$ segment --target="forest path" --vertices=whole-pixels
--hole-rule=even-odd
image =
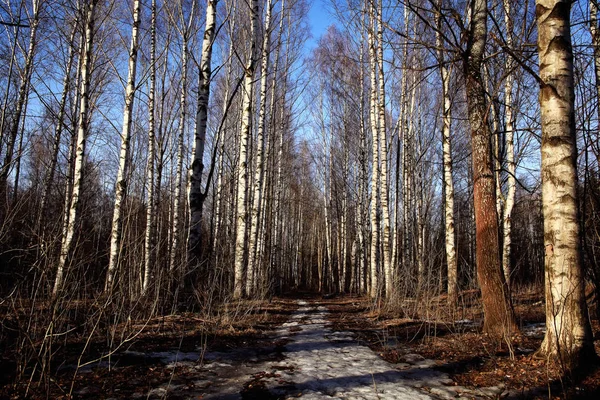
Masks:
[[[314,300],[297,300],[297,308],[283,324],[269,335],[269,346],[259,346],[222,352],[206,352],[200,364],[197,353],[181,353],[166,367],[172,369],[174,379],[155,385],[147,393],[136,393],[133,398],[219,399],[234,400],[258,399],[263,400],[298,398],[315,400],[320,399],[396,399],[400,400],[419,399],[453,399],[462,395],[471,399],[489,397],[455,385],[446,373],[433,368],[437,363],[433,360],[428,360],[416,354],[408,354],[404,356],[405,363],[392,364],[384,360],[366,345],[360,344],[351,332],[333,330],[328,320],[329,316],[333,316],[324,303]],[[186,382],[180,381],[181,376],[186,376]],[[493,392],[490,397],[498,397]]]
[[[416,356],[413,364],[391,364],[382,359],[369,348],[358,343],[351,332],[333,331],[328,325],[328,309],[319,303],[299,300],[297,309],[286,323],[275,331],[275,341],[285,344],[279,348],[280,358],[253,365],[243,362],[235,368],[237,372],[245,372],[210,387],[210,393],[203,392],[203,399],[283,399],[300,397],[304,399],[424,399],[455,398],[458,394],[447,374],[430,368],[436,363],[432,360],[425,360]],[[240,384],[244,379],[243,375],[247,376],[242,388]]]

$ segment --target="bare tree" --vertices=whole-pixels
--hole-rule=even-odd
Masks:
[[[59,263],[57,269],[53,290],[55,296],[61,288],[63,281],[64,270],[73,247],[73,243],[76,227],[79,222],[79,206],[84,176],[84,167],[86,143],[89,126],[88,116],[89,96],[89,90],[92,68],[92,58],[95,17],[95,12],[97,0],[92,0],[84,7],[85,13],[85,32],[83,38],[84,42],[81,66],[80,89],[80,98],[79,113],[77,125],[77,142],[75,148],[75,157],[73,187],[70,196],[69,218],[65,224],[62,234],[62,240]]]
[[[129,177],[130,151],[133,106],[135,98],[136,88],[137,55],[138,51],[138,34],[141,21],[140,12],[140,0],[135,0],[133,7],[133,20],[131,42],[129,51],[128,70],[128,76],[125,91],[125,102],[121,138],[122,142],[120,151],[119,168],[116,180],[116,190],[111,235],[110,256],[105,285],[105,291],[111,291],[113,287],[114,274],[118,264],[119,254],[121,250],[121,240],[123,228],[123,224],[124,200],[127,193],[127,189]]]

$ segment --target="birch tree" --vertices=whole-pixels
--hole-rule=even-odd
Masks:
[[[180,20],[183,26],[177,28],[182,39],[181,66],[180,107],[180,114],[177,139],[177,152],[174,195],[173,206],[173,212],[171,228],[171,238],[170,251],[169,272],[174,273],[177,267],[177,258],[179,252],[180,228],[183,211],[182,206],[183,164],[185,156],[185,141],[187,110],[188,82],[187,84],[189,49],[189,44],[192,34],[192,26],[195,18],[196,0],[194,0],[190,7],[190,14],[186,21],[183,15],[183,4],[179,4],[180,10]],[[172,15],[170,20],[175,21]]]
[[[374,32],[375,26],[375,20],[371,6],[370,13],[368,33],[369,60],[370,72],[370,125],[372,136],[372,168],[371,191],[370,220],[371,218],[371,241],[370,268],[371,284],[369,293],[372,298],[379,298],[379,268],[380,264],[379,247],[379,221],[378,217],[380,174],[379,166],[380,140],[377,108],[377,80],[376,76],[377,70]]]
[[[75,229],[79,221],[79,206],[84,176],[84,166],[87,136],[89,128],[88,114],[89,98],[89,90],[92,68],[92,58],[96,5],[98,0],[91,0],[85,8],[85,33],[83,37],[84,42],[82,58],[80,69],[81,73],[79,94],[80,98],[79,112],[77,126],[77,142],[75,148],[75,156],[73,186],[70,197],[69,218],[63,229],[59,263],[57,268],[57,272],[53,288],[53,295],[57,295],[62,286],[64,271],[69,257],[73,249],[73,241],[75,234]]]
[[[538,31],[538,47],[540,70],[540,90],[539,97],[541,112],[542,136],[541,152],[542,156],[542,195],[544,222],[546,321],[546,333],[538,353],[545,358],[559,361],[563,368],[576,369],[595,357],[592,334],[587,312],[578,215],[578,197],[576,164],[577,148],[575,125],[573,58],[570,25],[570,11],[572,2],[567,0],[536,0],[536,15]]]
[[[115,202],[114,206],[112,223],[109,262],[106,279],[105,287],[105,291],[111,291],[113,286],[114,274],[118,264],[119,254],[121,250],[121,239],[123,228],[123,222],[124,202],[127,191],[129,176],[131,130],[132,126],[132,117],[136,88],[137,55],[138,51],[138,33],[141,20],[140,15],[140,0],[135,0],[133,7],[133,20],[131,42],[129,51],[128,70],[128,76],[125,91],[125,102],[123,118],[123,123],[121,135],[121,144],[119,166],[116,182]]]
[[[438,4],[440,11],[437,11],[435,16],[437,29],[436,32],[436,45],[438,48],[437,54],[442,84],[441,88],[442,94],[442,138],[444,181],[444,211],[445,233],[445,243],[447,270],[447,283],[448,303],[452,305],[456,304],[458,287],[457,270],[457,264],[455,244],[454,219],[454,190],[452,164],[451,129],[451,102],[449,90],[450,78],[449,70],[445,61],[444,48],[444,43],[440,33],[442,28],[440,15],[444,0],[440,0]]]
[[[237,212],[234,269],[234,298],[241,298],[244,294],[244,265],[245,245],[248,213],[246,208],[247,190],[248,158],[248,149],[251,131],[253,100],[252,96],[255,67],[256,40],[259,9],[257,0],[253,0],[249,3],[250,11],[250,47],[248,57],[245,66],[243,87],[242,90],[242,105],[241,128],[239,144],[239,158],[237,168]]]
[[[196,116],[196,126],[194,138],[195,142],[191,168],[189,197],[190,213],[190,222],[188,244],[190,268],[197,268],[200,261],[202,237],[202,218],[203,206],[207,193],[202,191],[202,177],[204,170],[204,152],[206,137],[208,114],[208,109],[210,94],[212,49],[216,33],[216,11],[219,0],[208,0],[206,10],[206,24],[203,39],[199,74],[198,97]]]
[[[148,148],[146,172],[146,189],[147,193],[146,214],[146,223],[144,241],[144,262],[142,288],[142,294],[146,294],[149,286],[152,265],[154,260],[155,232],[156,228],[156,215],[155,186],[156,131],[155,116],[156,112],[155,108],[156,80],[156,27],[157,11],[156,0],[152,0],[151,6],[150,49],[150,85],[148,97],[148,113],[149,117],[148,136]]]
[[[253,200],[251,212],[249,247],[248,263],[246,285],[246,291],[249,296],[253,294],[256,278],[256,266],[258,262],[257,246],[258,238],[260,210],[262,196],[264,157],[264,141],[266,120],[267,90],[270,50],[271,22],[271,17],[273,5],[273,1],[269,0],[266,5],[266,13],[264,27],[264,34],[261,59],[261,72],[259,102],[259,109],[256,152],[256,161],[253,192]],[[283,21],[283,14],[280,16]]]
[[[514,75],[513,70],[515,63],[512,57],[507,55],[505,63],[506,77],[504,84],[504,92],[505,114],[504,116],[506,136],[505,140],[506,146],[507,188],[507,192],[504,204],[503,215],[503,238],[502,261],[503,270],[507,284],[510,290],[511,282],[511,265],[512,213],[514,205],[516,189],[516,180],[515,175],[516,171],[514,141],[513,89],[514,83]],[[506,33],[506,43],[507,47],[512,49],[513,45],[513,23],[511,13],[511,4],[510,0],[503,0],[504,18]]]
[[[27,100],[37,43],[37,33],[39,25],[41,9],[43,4],[43,0],[32,0],[32,16],[30,24],[30,32],[28,49],[26,53],[25,62],[23,69],[22,77],[19,88],[12,125],[10,128],[4,161],[0,169],[0,219],[2,219],[6,204],[7,186],[8,177],[12,166],[16,143],[22,118],[26,112],[26,108]]]

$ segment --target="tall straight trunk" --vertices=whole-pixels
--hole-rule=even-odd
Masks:
[[[379,114],[378,119],[380,158],[380,173],[381,177],[380,188],[380,199],[382,212],[383,232],[382,242],[383,248],[383,268],[385,276],[385,293],[388,298],[392,297],[394,290],[393,273],[391,260],[390,229],[389,192],[388,161],[387,150],[387,137],[385,105],[385,88],[383,50],[383,2],[380,0],[378,4],[379,9],[377,13],[378,17],[374,24],[377,24],[377,36],[376,41],[377,45],[376,58],[379,77],[378,84],[378,105],[377,110]]]
[[[120,152],[119,168],[116,180],[116,189],[112,223],[109,262],[105,285],[105,292],[113,289],[114,274],[118,264],[121,248],[121,239],[123,231],[123,224],[124,202],[126,197],[129,178],[130,150],[133,104],[135,99],[138,44],[138,35],[140,23],[140,0],[135,0],[133,8],[133,21],[131,42],[129,51],[128,76],[125,92],[125,101],[121,139],[122,140]]]
[[[208,0],[206,10],[206,25],[203,40],[199,76],[198,95],[194,151],[191,168],[189,197],[190,217],[190,222],[188,242],[188,248],[190,267],[197,268],[200,261],[202,238],[202,216],[203,206],[206,195],[202,190],[202,177],[204,169],[204,152],[206,137],[210,91],[212,50],[216,32],[216,11],[219,0]]]
[[[219,238],[221,229],[223,222],[223,214],[221,210],[223,186],[224,186],[225,146],[228,130],[224,120],[224,127],[220,134],[219,140],[220,146],[218,160],[218,173],[216,187],[215,221],[214,226],[213,240],[211,248],[213,252],[215,252]],[[225,89],[223,97],[223,106],[222,110],[224,118],[227,111],[229,100],[229,95],[231,82],[234,50],[232,41],[230,40],[229,46],[225,79]],[[235,18],[236,14],[234,13],[229,22],[230,32],[233,32],[235,27]],[[231,33],[230,38],[231,40],[233,36],[233,33]]]
[[[70,197],[69,216],[68,221],[64,226],[62,234],[62,239],[59,263],[57,269],[53,290],[54,297],[62,287],[64,271],[69,257],[73,249],[73,242],[76,226],[79,222],[79,205],[84,176],[83,170],[84,168],[86,141],[88,130],[88,123],[89,87],[91,78],[92,64],[91,60],[92,56],[96,0],[92,0],[87,6],[85,31],[83,53],[83,59],[81,63],[80,90],[79,94],[80,98],[79,113],[77,127],[77,143],[75,149],[75,159],[72,191]]]
[[[488,122],[488,107],[485,96],[485,90],[482,72],[483,57],[487,38],[487,0],[472,0],[470,4],[471,18],[463,64],[467,95],[468,114],[471,130],[471,135],[474,195],[474,208],[476,231],[476,257],[478,281],[480,286],[484,311],[484,331],[494,337],[508,339],[517,329],[513,310],[500,262],[498,220],[497,215],[494,176],[491,155],[491,134]]]
[[[506,159],[507,175],[507,192],[504,204],[503,217],[503,238],[502,261],[503,271],[507,285],[510,290],[511,282],[511,248],[512,212],[515,200],[516,184],[515,171],[516,173],[514,142],[514,131],[513,98],[512,94],[513,90],[514,75],[512,70],[515,64],[513,58],[507,55],[505,65],[506,74],[507,74],[504,84],[505,130]],[[513,45],[513,25],[511,13],[511,4],[510,0],[503,0],[504,12],[504,17],[506,32],[506,44],[510,49]]]
[[[150,281],[151,269],[154,259],[154,248],[156,244],[156,214],[157,210],[155,198],[155,159],[156,155],[155,112],[156,74],[156,0],[152,0],[151,7],[151,37],[150,60],[150,85],[148,103],[149,119],[148,142],[147,169],[146,187],[147,193],[145,237],[144,248],[144,263],[142,289],[142,294],[147,293]]]
[[[379,165],[380,144],[379,125],[377,109],[377,71],[376,54],[374,33],[375,23],[372,7],[371,8],[368,32],[369,60],[370,74],[370,125],[372,136],[372,168],[370,217],[371,219],[371,256],[370,265],[371,285],[369,293],[372,298],[379,298],[379,274],[380,256],[379,251],[380,231],[378,215],[379,201],[380,170]]]
[[[251,213],[248,264],[246,286],[246,291],[249,296],[253,294],[256,284],[257,247],[259,226],[259,220],[261,212],[260,207],[262,199],[262,188],[264,156],[264,142],[266,119],[267,91],[267,82],[269,65],[271,28],[272,0],[269,0],[266,6],[266,13],[264,27],[264,32],[263,45],[261,59],[261,72],[259,102],[259,111],[256,154],[256,161],[253,192],[254,192]]]
[[[28,95],[31,76],[33,68],[35,51],[37,43],[37,32],[40,20],[41,7],[43,0],[33,0],[32,5],[32,11],[33,17],[30,26],[29,46],[26,55],[21,82],[19,88],[17,101],[12,125],[10,129],[6,150],[4,162],[0,169],[0,220],[2,220],[6,205],[7,183],[9,174],[12,167],[15,148],[22,118],[25,113],[25,106]]]
[[[187,114],[187,80],[188,60],[189,32],[184,32],[183,45],[181,59],[181,66],[182,76],[181,81],[180,104],[181,109],[178,129],[177,146],[177,155],[175,183],[173,206],[173,214],[171,228],[171,240],[170,253],[169,272],[174,273],[178,263],[177,256],[179,251],[180,221],[182,212],[183,214],[182,206],[183,162],[185,155],[184,141],[185,135],[185,129]],[[179,280],[179,277],[175,279]]]
[[[379,169],[379,137],[377,107],[377,64],[375,60],[375,40],[374,36],[375,20],[372,7],[371,9],[368,32],[369,60],[369,66],[371,77],[370,115],[370,124],[373,146],[372,150],[373,156],[373,169],[371,177],[371,277],[371,286],[369,289],[369,293],[372,298],[379,298],[379,292],[379,222],[377,212],[379,205],[379,180],[380,176]]]
[[[43,184],[44,186],[40,203],[40,207],[38,219],[38,226],[41,230],[45,216],[47,205],[55,175],[64,124],[68,95],[71,88],[71,73],[76,53],[75,39],[78,31],[78,13],[77,11],[73,23],[73,27],[69,39],[69,48],[65,73],[63,80],[63,90],[61,96],[57,118],[57,122],[55,132],[50,163]]]
[[[538,353],[546,358],[555,360],[568,369],[578,369],[595,357],[595,353],[585,297],[585,279],[583,270],[578,209],[577,170],[577,143],[575,125],[573,61],[570,26],[571,0],[536,0],[536,15],[538,31],[538,48],[540,68],[540,100],[542,132],[541,154],[542,158],[542,196],[544,223],[546,310],[546,334]]]
[[[242,95],[242,106],[241,129],[239,145],[239,157],[237,169],[237,175],[238,179],[237,188],[237,212],[234,269],[234,298],[241,298],[244,294],[244,259],[248,214],[246,205],[247,193],[248,155],[248,149],[251,132],[253,101],[252,95],[253,91],[253,83],[255,72],[255,61],[257,28],[259,11],[258,0],[253,0],[249,3],[250,9],[250,49],[245,67],[244,79]]]
[[[447,66],[444,59],[443,41],[441,35],[441,18],[439,14],[436,14],[436,44],[438,48],[438,62],[440,66],[440,73],[442,81],[442,96],[443,100],[442,113],[442,137],[443,157],[444,179],[444,203],[445,237],[445,244],[447,268],[447,284],[448,304],[453,305],[456,303],[458,286],[457,273],[457,264],[455,244],[454,219],[454,193],[452,159],[451,132],[451,102],[449,90],[450,76]],[[439,1],[440,10],[443,5],[443,0]]]

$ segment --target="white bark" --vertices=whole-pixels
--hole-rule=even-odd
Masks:
[[[4,162],[0,170],[0,219],[2,219],[2,215],[5,205],[7,191],[7,180],[14,161],[13,157],[17,138],[21,124],[22,117],[25,113],[25,107],[29,91],[29,87],[34,61],[35,51],[37,43],[37,32],[39,25],[42,0],[33,0],[32,5],[32,17],[28,49],[26,54],[25,63],[23,68],[22,79],[19,88],[17,102],[13,119],[14,121],[10,129]]]
[[[457,264],[455,244],[454,219],[454,193],[452,159],[451,132],[451,102],[449,90],[450,76],[445,60],[441,32],[442,27],[440,15],[437,13],[436,18],[437,31],[436,29],[436,44],[438,48],[438,62],[440,66],[440,72],[442,83],[442,96],[443,100],[442,113],[442,137],[443,157],[444,179],[444,206],[445,228],[445,244],[447,268],[447,284],[448,304],[453,305],[456,303],[458,286],[457,272]],[[444,0],[440,0],[440,9]]]
[[[146,224],[144,250],[144,263],[142,289],[142,294],[146,294],[149,286],[151,272],[151,268],[154,258],[154,254],[156,223],[155,215],[157,209],[155,199],[155,167],[156,147],[155,124],[156,63],[156,0],[152,0],[151,9],[151,38],[150,61],[150,85],[148,102],[149,116],[148,149],[146,188],[147,192],[146,217]]]
[[[573,59],[570,26],[571,0],[536,0],[536,11],[538,31],[538,46],[540,69],[540,99],[542,131],[541,151],[542,155],[542,194],[544,221],[545,267],[546,287],[546,333],[540,349],[540,355],[559,362],[562,368],[573,369],[584,365],[595,357],[595,353],[585,297],[585,281],[582,262],[578,208],[577,173],[576,169],[577,147],[575,120]]]
[[[249,3],[250,9],[250,49],[245,67],[244,80],[242,94],[242,106],[241,129],[239,145],[239,157],[237,169],[237,210],[236,233],[236,241],[234,265],[234,298],[241,298],[244,294],[244,257],[248,214],[246,204],[247,195],[248,153],[248,148],[251,131],[253,101],[252,97],[255,66],[256,41],[259,9],[257,0],[253,0]]]
[[[512,70],[514,66],[514,61],[511,56],[506,56],[505,68],[507,76],[504,84],[505,122],[506,136],[505,140],[506,146],[506,165],[508,177],[507,184],[507,193],[505,199],[503,217],[503,238],[502,261],[503,270],[508,287],[510,288],[511,284],[511,234],[512,226],[511,217],[514,204],[516,188],[516,184],[515,171],[516,173],[514,142],[514,134],[513,97],[512,97],[514,77]],[[506,43],[508,47],[512,49],[513,41],[513,24],[511,14],[511,4],[510,0],[503,0],[505,25],[506,31]]]
[[[132,115],[136,89],[135,85],[137,66],[138,36],[140,21],[140,0],[135,0],[133,8],[133,21],[131,42],[129,51],[128,76],[125,92],[125,104],[123,118],[123,123],[121,137],[122,142],[120,152],[119,168],[116,183],[115,201],[112,224],[109,262],[105,286],[105,291],[111,291],[113,287],[114,274],[117,266],[121,248],[121,240],[123,228],[123,214],[124,202],[126,195],[129,177],[131,126],[132,128]]]
[[[68,258],[72,251],[75,228],[79,220],[79,203],[84,176],[83,173],[86,143],[88,128],[88,113],[89,93],[90,75],[92,68],[91,61],[93,45],[94,24],[95,16],[95,1],[91,1],[88,6],[86,14],[85,43],[83,50],[83,60],[81,63],[81,79],[79,113],[77,127],[77,141],[75,153],[75,160],[73,184],[72,192],[70,198],[69,218],[63,229],[60,257],[53,289],[53,294],[55,297],[62,286],[64,272]]]
[[[380,189],[380,199],[382,212],[383,232],[383,268],[385,276],[385,293],[388,298],[392,297],[395,289],[394,285],[392,265],[391,261],[390,228],[389,193],[389,186],[387,144],[387,137],[385,103],[385,89],[383,49],[383,1],[379,0],[379,9],[377,13],[378,17],[374,24],[377,24],[377,36],[376,40],[377,46],[376,59],[379,77],[378,84],[378,124],[380,156],[380,172],[381,176]]]
[[[256,286],[256,267],[258,259],[257,247],[259,226],[259,220],[261,212],[260,207],[262,200],[262,186],[264,162],[264,140],[266,120],[267,90],[267,82],[269,66],[270,46],[272,3],[273,0],[269,0],[266,5],[266,13],[264,27],[264,32],[263,45],[261,59],[261,72],[259,102],[259,113],[256,152],[256,160],[253,193],[253,200],[251,212],[249,247],[248,263],[246,285],[246,291],[249,296],[253,294]]]
[[[372,298],[379,298],[379,267],[380,263],[379,250],[379,222],[377,214],[379,203],[379,182],[380,175],[379,168],[380,138],[378,126],[377,103],[377,80],[376,78],[377,66],[375,58],[374,20],[374,16],[371,7],[371,16],[368,31],[369,60],[370,72],[371,91],[370,98],[370,125],[372,136],[372,164],[371,197],[370,215],[371,221],[371,251],[370,268],[371,284],[369,293]]]

